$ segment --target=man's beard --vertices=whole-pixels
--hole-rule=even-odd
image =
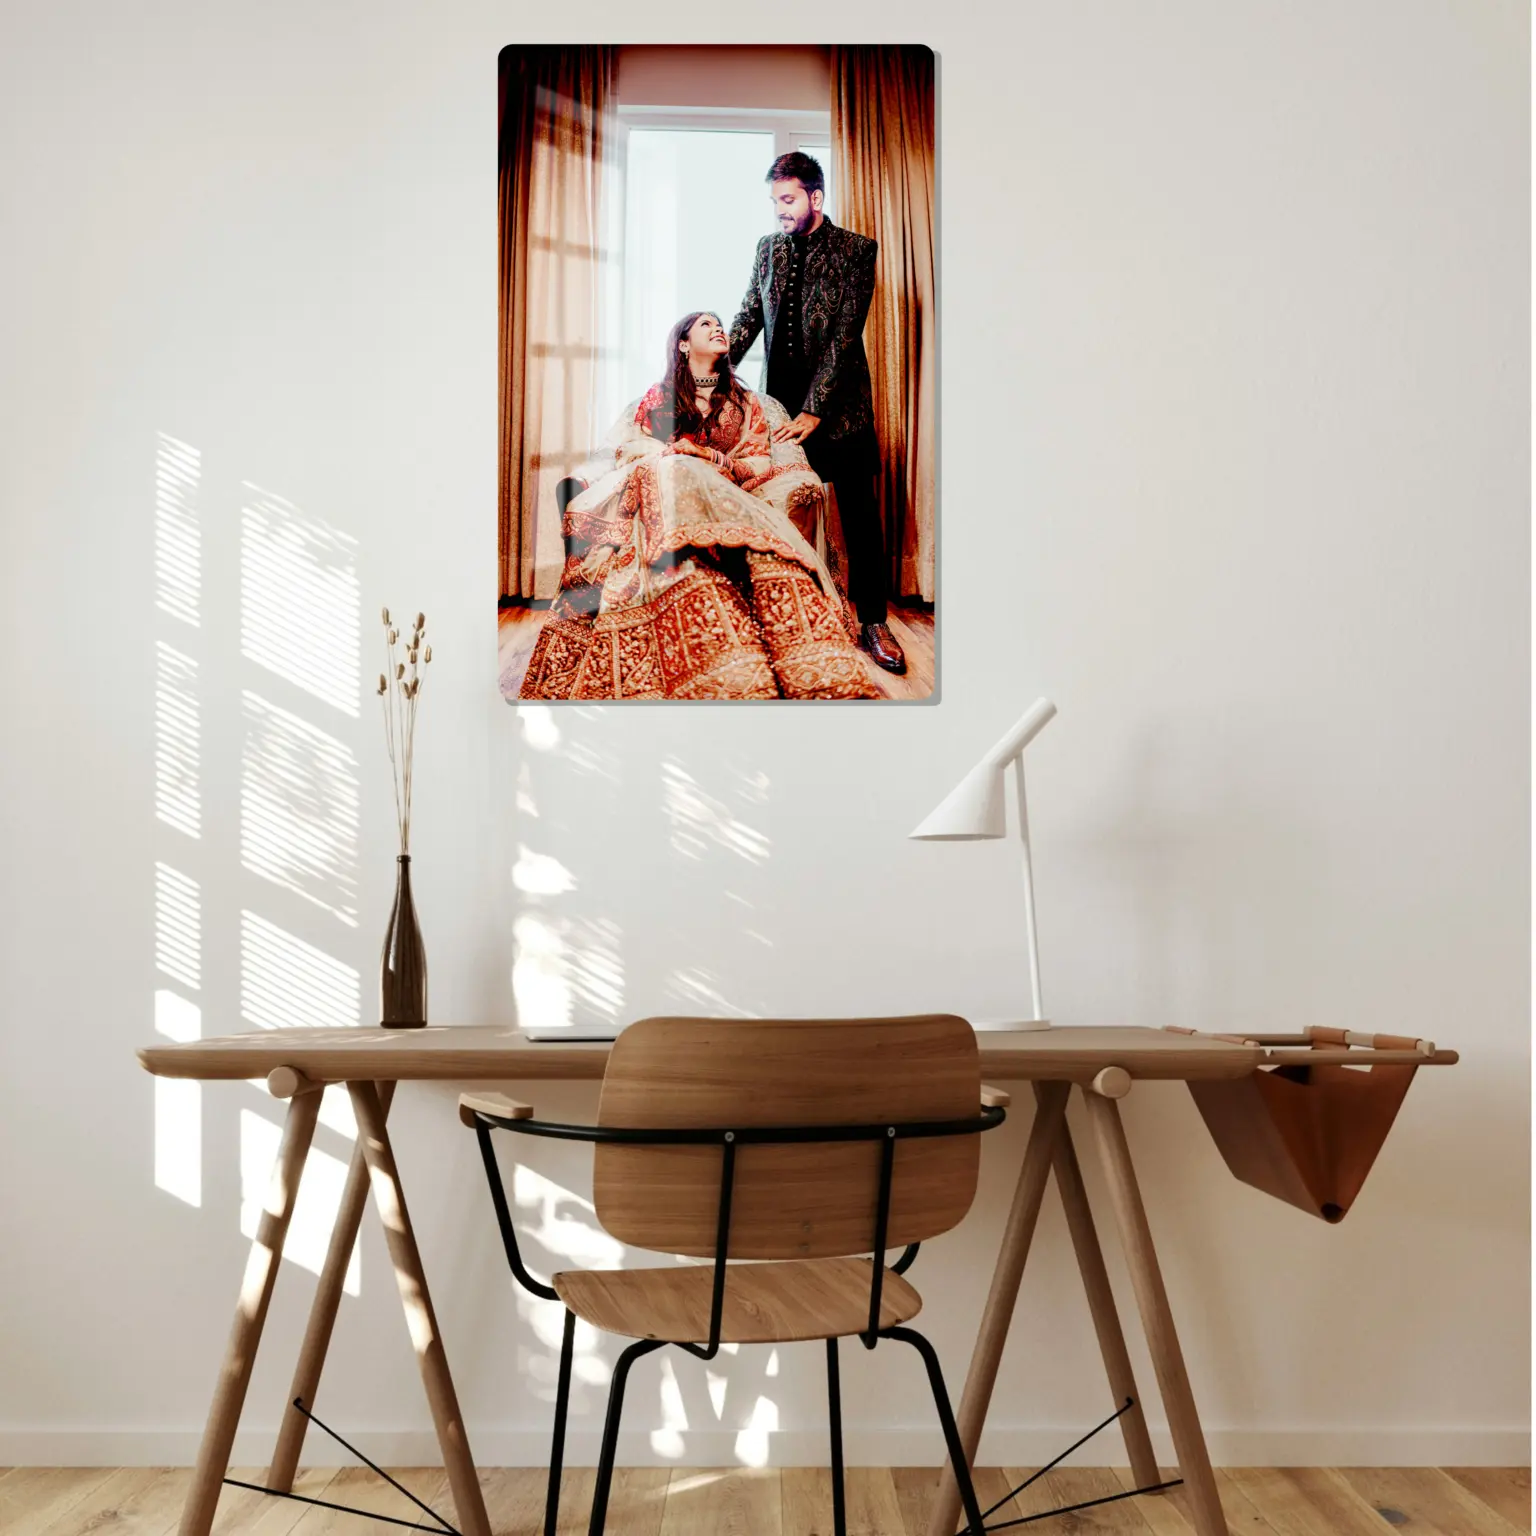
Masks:
[[[805,215],[798,220],[786,224],[785,221],[781,220],[781,228],[784,233],[791,235],[805,234],[815,215],[815,209],[808,209]]]

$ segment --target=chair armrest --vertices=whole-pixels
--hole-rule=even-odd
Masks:
[[[1007,1091],[990,1085],[982,1084],[980,1094],[980,1102],[982,1107],[1009,1107],[1011,1103],[1011,1094]]]
[[[509,1120],[530,1119],[533,1115],[533,1106],[500,1093],[491,1091],[461,1093],[459,1100],[459,1118],[464,1125],[474,1128],[476,1112],[496,1118]]]

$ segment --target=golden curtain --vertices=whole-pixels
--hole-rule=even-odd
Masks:
[[[865,334],[873,384],[875,422],[882,456],[878,489],[892,566],[893,593],[934,601],[936,541],[936,470],[935,87],[933,50],[923,46],[832,47],[832,124],[834,176],[840,224],[880,242],[876,287]]]
[[[501,594],[526,598],[555,596],[564,558],[554,486],[588,455],[598,432],[593,417],[596,396],[602,164],[613,104],[614,48],[594,46],[549,47],[507,47],[500,56],[499,205],[499,533]]]

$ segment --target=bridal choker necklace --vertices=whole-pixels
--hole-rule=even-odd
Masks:
[[[695,387],[701,389],[715,388],[719,381],[718,373],[705,376],[694,375],[693,380]]]

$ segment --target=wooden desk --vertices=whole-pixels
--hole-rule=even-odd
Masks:
[[[208,1536],[281,1258],[283,1244],[317,1117],[321,1084],[346,1082],[360,1132],[288,1399],[267,1486],[291,1489],[307,1422],[291,1402],[313,1403],[370,1184],[383,1225],[464,1536],[491,1534],[387,1131],[386,1116],[396,1083],[407,1081],[597,1080],[603,1075],[607,1045],[530,1043],[512,1028],[434,1026],[423,1030],[287,1029],[147,1047],[138,1056],[156,1075],[207,1080],[262,1078],[282,1067],[297,1072],[268,1199],[258,1228],[180,1528],[181,1536]],[[1226,1527],[1117,1105],[1133,1079],[1209,1081],[1248,1077],[1267,1059],[1261,1047],[1139,1028],[1058,1028],[979,1044],[983,1079],[1033,1082],[1037,1109],[957,1420],[967,1457],[974,1459],[1048,1176],[1055,1171],[1114,1401],[1135,1403],[1120,1421],[1139,1486],[1160,1478],[1064,1111],[1073,1083],[1083,1090],[1198,1536],[1226,1536]],[[952,1536],[958,1519],[958,1491],[947,1468],[932,1517],[931,1536]]]

